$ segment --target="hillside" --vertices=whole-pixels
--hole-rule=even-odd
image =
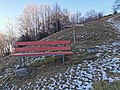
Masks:
[[[67,88],[71,90],[76,89],[80,90],[83,89],[87,90],[91,88],[92,88],[93,85],[95,81],[105,81],[112,82],[115,80],[120,80],[120,50],[120,38],[119,29],[118,31],[116,26],[114,28],[116,19],[117,17],[118,23],[120,19],[119,14],[108,16],[107,16],[98,20],[90,22],[83,24],[86,26],[82,27],[77,26],[75,27],[76,35],[76,43],[74,46],[73,41],[73,29],[71,28],[63,30],[54,34],[43,39],[41,40],[70,40],[71,42],[72,51],[74,52],[74,55],[68,56],[65,57],[65,64],[61,66],[61,62],[59,57],[55,57],[54,59],[50,57],[44,58],[45,59],[42,63],[37,61],[37,63],[35,58],[28,58],[27,57],[26,62],[29,66],[31,71],[30,75],[25,77],[16,77],[14,71],[14,65],[17,64],[18,60],[17,58],[7,56],[9,57],[0,58],[0,73],[1,71],[0,78],[0,90],[6,90],[7,88],[13,90],[42,90],[40,89],[50,90],[59,88],[60,90],[64,89],[68,89]],[[113,22],[109,20],[112,18],[115,17]],[[36,59],[40,59],[39,57]]]

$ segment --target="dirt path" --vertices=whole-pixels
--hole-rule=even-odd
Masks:
[[[116,19],[119,18],[120,18],[120,15],[118,15],[114,17],[109,19],[108,22],[110,22],[114,28],[116,28],[120,34],[120,21]]]

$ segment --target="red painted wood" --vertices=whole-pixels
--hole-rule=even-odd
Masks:
[[[16,52],[29,51],[27,52],[32,51],[47,51],[48,49],[48,51],[52,50],[50,51],[61,50],[70,50],[71,49],[70,46],[53,46],[55,47],[52,46],[50,47],[29,47],[19,48],[15,48],[15,52]]]
[[[51,55],[60,55],[65,54],[63,55],[73,54],[73,52],[69,52],[71,51],[67,52],[45,52],[33,53],[22,53],[12,54],[12,56],[38,56]]]
[[[16,46],[24,46],[24,45],[27,47],[16,47],[14,50],[16,53],[11,55],[14,56],[37,56],[52,55],[60,55],[73,54],[73,52],[67,50],[71,50],[70,45],[70,40],[63,40],[65,41],[59,40],[61,41],[38,41],[32,42],[34,41],[30,42],[16,42]],[[62,44],[62,45],[66,45],[64,46],[57,46]],[[25,52],[23,53],[18,53],[19,52]],[[42,45],[40,48],[39,45]],[[53,46],[48,46],[48,45],[52,45]],[[32,50],[33,53],[31,53]],[[39,50],[41,52],[38,52]],[[36,50],[37,52],[35,52]],[[49,52],[46,52],[47,51]]]
[[[58,40],[54,41],[38,41],[26,42],[16,42],[15,45],[17,46],[30,45],[49,45],[62,44],[70,44],[70,40],[62,40],[56,41]]]

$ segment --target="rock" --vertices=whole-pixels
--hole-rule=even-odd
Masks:
[[[97,53],[99,51],[95,48],[89,48],[86,50],[90,53]]]

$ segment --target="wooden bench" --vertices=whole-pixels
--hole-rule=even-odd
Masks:
[[[63,57],[63,64],[64,62],[64,55],[74,54],[73,53],[71,50],[70,44],[70,40],[61,40],[57,41],[57,40],[55,41],[38,41],[24,42],[17,42],[15,43],[14,54],[11,55],[13,56],[17,56],[21,58],[22,59],[24,57],[31,56],[29,57],[34,56],[47,56],[58,55],[62,55]]]
[[[18,76],[23,76],[27,74],[28,74],[27,69],[28,68],[24,68],[25,66],[25,59],[23,58],[27,57],[42,56],[51,56],[56,55],[63,56],[62,63],[64,63],[64,55],[69,55],[74,53],[71,51],[70,42],[70,40],[61,40],[57,41],[57,40],[55,41],[39,41],[23,42],[17,42],[15,43],[14,54],[13,52],[12,56],[16,56],[20,58],[20,63],[19,67],[20,65],[19,69],[16,70],[17,77]]]

